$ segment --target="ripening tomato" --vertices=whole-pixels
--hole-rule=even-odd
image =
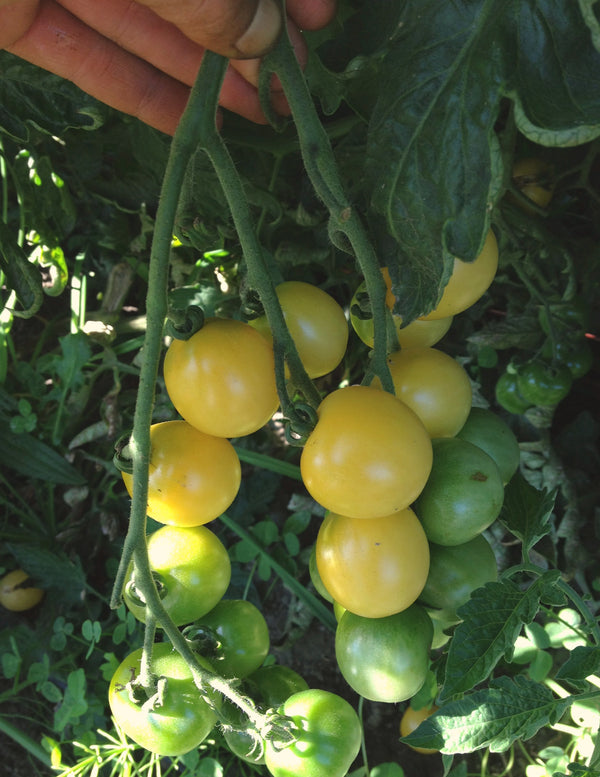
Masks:
[[[409,407],[393,395],[373,387],[355,385],[336,390],[325,398],[318,409],[318,421],[303,450],[300,463],[303,482],[313,498],[327,509],[339,514],[359,518],[375,518],[404,510],[419,494],[428,478],[432,460],[431,441],[423,424]]]
[[[164,375],[167,391],[176,409],[188,423],[207,434],[219,437],[237,437],[247,435],[258,430],[272,417],[279,404],[275,383],[273,349],[266,340],[247,323],[228,319],[209,319],[200,330],[187,340],[174,340],[168,348],[164,362]]]
[[[149,469],[147,514],[158,522],[178,526],[198,526],[214,520],[228,508],[236,497],[241,481],[241,467],[236,451],[228,440],[203,433],[185,422],[176,420],[153,424],[150,429],[151,451]],[[133,494],[133,475],[123,472],[122,477],[129,494]]]
[[[497,415],[491,411],[483,408],[473,407],[464,425],[456,436],[476,445],[490,455],[499,468],[503,483],[507,484],[519,467],[520,461],[520,450],[518,441],[515,435],[508,425]]]
[[[496,239],[493,231],[489,230],[481,252],[473,262],[466,262],[455,257],[452,274],[435,309],[427,315],[423,316],[421,320],[433,320],[455,315],[467,309],[480,299],[490,286],[496,274],[498,263],[498,248]]]
[[[216,723],[216,715],[195,685],[191,671],[185,661],[172,647],[170,643],[164,642],[153,645],[150,667],[153,675],[166,681],[161,699],[150,705],[147,699],[136,700],[128,686],[139,675],[142,652],[141,648],[133,652],[119,665],[112,678],[109,688],[109,702],[112,714],[120,727],[131,739],[146,750],[166,756],[182,755],[196,748],[205,739]],[[206,668],[211,669],[202,659],[198,659]],[[139,696],[144,694],[138,689]]]
[[[15,612],[20,612],[28,610],[37,605],[42,599],[44,595],[44,590],[33,586],[29,575],[23,569],[16,569],[6,574],[0,581],[0,605],[6,609]]]
[[[417,599],[425,584],[429,568],[429,544],[421,524],[412,510],[408,509],[385,517],[366,520],[351,518],[331,513],[325,518],[319,530],[316,543],[316,562],[322,582],[337,603],[353,613],[370,618],[380,618],[406,609]]]
[[[302,281],[286,281],[276,286],[276,291],[286,323],[306,372],[312,378],[320,377],[334,370],[340,363],[345,353],[348,339],[348,326],[343,309],[328,293],[316,286]],[[266,315],[248,322],[272,344],[273,338]]]
[[[231,577],[231,565],[227,551],[217,536],[204,526],[192,527],[163,526],[147,538],[148,556],[152,572],[159,578],[162,603],[176,625],[188,624],[200,618],[216,606],[228,588]],[[146,606],[141,594],[135,585],[135,571],[131,565],[124,593],[125,602],[137,619],[144,622],[146,617]]]
[[[417,729],[420,724],[427,718],[435,712],[439,708],[434,704],[427,705],[419,709],[414,709],[410,704],[405,710],[401,718],[399,730],[401,737],[405,737]],[[423,754],[433,754],[439,751],[431,749],[410,746],[414,751]]]
[[[267,768],[273,777],[344,777],[358,754],[362,738],[361,724],[357,714],[349,702],[336,694],[318,689],[310,689],[291,695],[278,710],[281,714],[292,719],[295,725],[296,740],[284,747],[276,741],[267,740],[265,759]]]
[[[389,367],[397,397],[412,409],[422,421],[430,437],[452,437],[463,427],[471,409],[472,395],[471,385],[467,372],[457,361],[447,354],[434,348],[404,348],[391,354],[388,359]],[[377,377],[372,385],[381,386]]]
[[[469,442],[456,438],[441,438],[433,440],[434,459],[431,474],[425,487],[414,505],[414,509],[421,521],[430,542],[447,546],[458,545],[469,541],[493,523],[499,514],[504,500],[504,488],[501,475],[496,463],[486,452]]]
[[[525,157],[515,161],[512,172],[512,181],[515,187],[527,198],[542,208],[546,208],[552,199],[555,186],[553,168],[549,163],[540,158]],[[528,207],[526,202],[514,198],[518,205],[527,212],[533,212],[532,208]]]
[[[429,652],[433,635],[433,625],[425,610],[416,603],[402,612],[382,618],[365,618],[347,611],[342,615],[336,629],[335,646],[337,663],[346,682],[360,695],[372,701],[393,703],[409,699],[417,693],[424,683],[429,670]]]
[[[392,314],[400,348],[425,347],[432,346],[441,340],[450,328],[453,320],[452,316],[435,320],[427,321],[419,319],[414,320],[406,326],[402,326],[402,318],[397,314]],[[362,341],[372,349],[374,345],[374,327],[372,314],[362,318],[361,307],[363,297],[368,300],[365,281],[357,289],[352,299],[350,309],[350,319],[353,328]],[[381,269],[387,287],[386,304],[389,310],[392,310],[395,303],[395,298],[391,290],[391,280],[388,269],[385,267]]]

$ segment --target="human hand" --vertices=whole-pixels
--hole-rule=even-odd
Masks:
[[[28,61],[69,80],[94,97],[168,134],[173,134],[184,109],[205,48],[234,58],[227,71],[220,97],[220,105],[258,123],[266,123],[257,94],[258,58],[273,45],[281,26],[281,14],[274,0],[77,0],[0,0],[0,47]],[[335,11],[335,0],[288,0],[289,31],[299,60],[304,61],[306,49],[299,29],[319,29],[330,21]],[[283,94],[274,89],[272,99],[275,109],[285,114],[287,105]]]

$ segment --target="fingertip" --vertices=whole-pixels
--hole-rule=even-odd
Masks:
[[[261,56],[271,48],[279,35],[282,24],[282,17],[278,5],[272,0],[259,0],[255,14],[249,26],[239,39],[234,43],[234,47],[239,56],[245,58]]]

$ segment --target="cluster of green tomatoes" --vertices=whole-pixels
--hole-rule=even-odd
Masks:
[[[300,469],[308,493],[326,510],[311,561],[311,576],[319,592],[334,604],[338,622],[335,645],[338,666],[348,685],[367,700],[403,702],[417,694],[428,674],[431,650],[445,643],[442,628],[459,620],[456,611],[474,589],[497,577],[494,553],[482,533],[497,518],[503,502],[504,486],[519,465],[519,448],[509,428],[490,411],[472,407],[471,383],[462,365],[435,346],[451,325],[452,317],[477,301],[494,279],[498,258],[496,239],[490,230],[479,258],[468,264],[456,259],[453,273],[435,311],[405,327],[391,311],[394,300],[387,271],[388,304],[401,349],[388,356],[395,395],[384,391],[377,378],[369,385],[352,385],[329,392],[317,409],[317,421],[301,452]],[[200,691],[186,662],[166,641],[155,643],[150,662],[151,674],[159,679],[151,694],[138,683],[142,650],[130,654],[115,673],[108,696],[113,714],[128,736],[150,750],[172,756],[197,747],[219,721],[231,751],[248,760],[263,761],[274,777],[296,774],[308,777],[343,777],[360,749],[361,729],[354,707],[335,693],[306,687],[304,680],[286,666],[262,666],[269,651],[269,631],[261,613],[248,601],[224,599],[232,574],[227,550],[206,524],[224,513],[235,498],[241,482],[240,461],[230,440],[255,432],[271,419],[280,405],[275,385],[273,343],[265,317],[251,322],[211,318],[189,339],[172,341],[163,361],[166,389],[181,419],[152,425],[147,514],[164,525],[146,539],[150,566],[157,578],[163,606],[209,670],[238,683],[264,713],[276,712],[291,722],[293,737],[284,743],[253,726],[232,703],[222,717],[212,689]],[[307,373],[312,379],[331,372],[343,360],[349,329],[343,310],[326,291],[294,280],[276,287],[285,320]],[[126,604],[142,622],[148,614],[132,565],[124,592]],[[373,319],[351,313],[352,326],[367,345],[373,345]],[[358,288],[351,310],[358,311],[364,291]],[[131,494],[132,477],[124,472],[123,480]]]

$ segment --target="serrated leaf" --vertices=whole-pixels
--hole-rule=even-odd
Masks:
[[[85,574],[78,558],[74,561],[61,551],[55,551],[39,546],[11,543],[6,543],[6,548],[17,560],[20,566],[28,570],[35,582],[45,589],[54,588],[60,591],[66,602],[76,602],[81,601],[81,596],[86,584]],[[65,627],[65,633],[71,633],[73,628],[70,623],[70,631]]]
[[[536,580],[524,592],[508,579],[489,583],[473,592],[470,600],[458,609],[463,621],[457,626],[450,644],[447,660],[444,685],[440,693],[440,700],[447,700],[453,696],[470,690],[485,680],[501,658],[511,659],[515,643],[524,624],[532,621],[537,613],[545,590],[555,585],[560,577],[559,571],[549,571]]]
[[[587,684],[584,679],[590,675],[597,674],[600,670],[600,648],[595,646],[578,646],[573,649],[569,657],[556,673],[556,680],[565,682],[581,690],[586,690]]]
[[[550,531],[549,520],[554,508],[557,491],[549,492],[545,490],[539,490],[529,484],[521,473],[516,473],[506,486],[503,506],[500,514],[499,519],[509,531],[521,540],[523,544],[523,554],[526,558],[533,546]]]
[[[32,478],[58,484],[82,484],[86,482],[83,476],[57,451],[28,433],[14,433],[5,425],[0,422],[0,462],[2,466]]]
[[[505,174],[496,126],[501,104],[508,98],[513,102],[516,125],[530,140],[545,145],[573,145],[589,141],[600,135],[600,58],[578,4],[555,0],[462,0],[441,4],[436,0],[408,0],[403,5],[402,24],[387,53],[377,104],[371,118],[365,168],[368,192],[374,212],[380,216],[392,245],[384,251],[397,301],[396,311],[408,320],[433,309],[449,276],[455,255],[468,262],[480,252],[490,223],[490,212],[503,192]]]
[[[491,752],[505,752],[515,740],[526,740],[534,736],[540,728],[556,723],[572,703],[570,698],[554,698],[549,689],[523,676],[512,678],[502,677],[492,681],[489,688],[471,693],[459,700],[445,704],[435,713],[424,721],[417,730],[401,740],[413,746],[436,749],[444,753],[465,753],[488,747]]]

